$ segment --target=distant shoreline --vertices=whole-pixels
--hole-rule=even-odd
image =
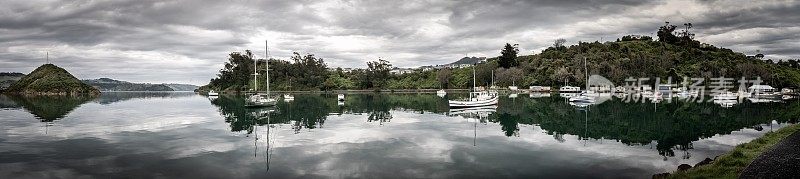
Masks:
[[[107,92],[196,92],[194,91],[100,91],[104,93]]]
[[[308,90],[292,90],[288,91],[284,90],[278,91],[270,91],[270,93],[281,93],[304,94],[310,94],[341,93],[434,93],[442,89],[401,89],[389,90],[383,89],[385,90],[332,90],[322,91],[316,90],[318,91]],[[246,93],[250,93],[253,91],[238,91],[240,92],[232,91],[217,91],[220,93],[229,94]],[[444,89],[445,91],[450,92],[466,92],[470,89]],[[199,90],[195,92],[202,93],[207,93],[208,91],[203,90]],[[266,91],[258,91],[258,93],[266,93]]]

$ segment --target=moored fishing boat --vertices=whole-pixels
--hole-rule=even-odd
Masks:
[[[466,98],[454,100],[448,100],[448,105],[452,108],[475,107],[482,106],[494,105],[498,103],[499,99],[497,91],[492,90],[486,91],[488,90],[477,90],[477,87],[475,87],[475,71],[473,65],[473,92],[470,92],[468,97]]]

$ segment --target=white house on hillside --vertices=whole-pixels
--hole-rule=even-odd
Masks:
[[[395,68],[390,71],[391,74],[399,75],[397,74],[402,74],[413,73],[414,71],[414,69],[410,68]]]

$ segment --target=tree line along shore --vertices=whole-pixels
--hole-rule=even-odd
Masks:
[[[748,55],[697,41],[689,23],[679,31],[677,26],[667,23],[657,29],[658,39],[648,36],[628,35],[614,41],[600,42],[579,42],[573,45],[565,46],[566,40],[557,38],[552,46],[537,54],[518,56],[519,51],[517,45],[505,44],[500,51],[499,56],[486,59],[485,62],[476,64],[471,68],[447,68],[427,70],[418,69],[408,73],[398,74],[390,73],[392,66],[388,60],[383,59],[367,62],[367,69],[344,70],[340,68],[330,68],[323,59],[311,54],[302,55],[296,51],[289,60],[273,59],[256,59],[251,51],[237,52],[230,53],[223,69],[206,85],[200,87],[199,91],[241,92],[250,90],[253,82],[252,78],[254,59],[258,61],[258,82],[264,83],[266,68],[263,63],[269,62],[271,90],[280,91],[308,91],[363,90],[382,91],[424,89],[468,89],[473,86],[473,67],[475,72],[475,86],[489,86],[493,81],[495,86],[560,86],[564,85],[583,86],[585,82],[584,59],[589,73],[604,76],[616,84],[625,84],[625,78],[658,77],[665,79],[671,76],[674,82],[685,77],[706,78],[704,85],[709,85],[710,78],[722,77],[737,79],[744,77],[750,79],[760,78],[764,83],[781,88],[797,88],[800,84],[800,67],[797,60],[781,60],[763,59],[764,54]]]

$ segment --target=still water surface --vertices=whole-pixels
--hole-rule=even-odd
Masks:
[[[572,106],[559,96],[503,98],[497,107],[452,111],[448,109],[446,100],[433,94],[351,94],[344,103],[337,103],[335,95],[316,94],[296,95],[296,101],[280,102],[276,108],[247,109],[241,96],[225,96],[210,98],[190,93],[153,93],[107,92],[96,98],[64,97],[30,97],[0,96],[0,178],[92,177],[99,178],[152,178],[156,177],[185,178],[327,177],[336,178],[351,177],[376,178],[413,177],[455,178],[522,177],[649,178],[652,174],[673,171],[681,163],[694,164],[706,158],[714,158],[735,146],[796,121],[800,110],[800,102],[788,101],[777,103],[743,103],[726,109],[713,103],[674,102],[668,103],[625,103],[617,99],[585,108]],[[449,94],[451,98],[464,94]]]

